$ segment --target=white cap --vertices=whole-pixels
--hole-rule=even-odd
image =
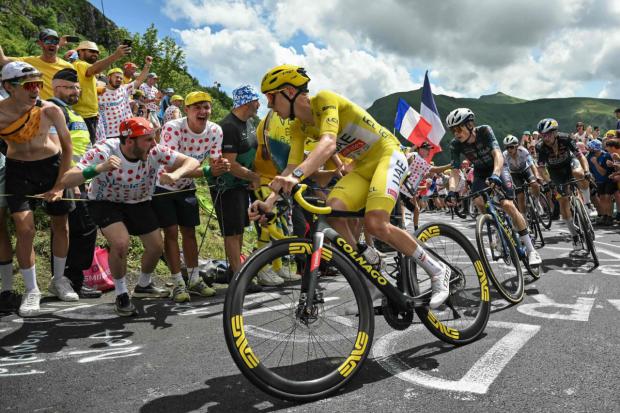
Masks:
[[[26,77],[41,76],[41,73],[35,68],[31,65],[25,62],[18,61],[14,61],[7,64],[2,68],[1,77],[2,81],[6,81],[14,79],[20,79]]]

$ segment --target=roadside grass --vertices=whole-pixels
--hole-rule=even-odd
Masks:
[[[198,255],[202,259],[225,259],[223,239],[220,233],[215,212],[212,206],[212,202],[206,182],[197,181],[197,195],[204,197],[205,201],[200,210],[201,223],[196,229],[196,236],[200,250]],[[38,286],[42,292],[46,292],[52,276],[49,218],[40,207],[35,212],[35,232],[34,247]],[[128,258],[127,279],[129,286],[133,287],[140,273],[140,262],[143,250],[140,238],[131,236]],[[242,252],[247,256],[252,252],[256,245],[257,236],[254,226],[246,227]],[[153,275],[155,283],[159,286],[171,281],[170,273],[164,262],[160,259]],[[15,289],[20,293],[24,291],[23,279],[19,273],[17,259],[13,256],[13,261],[15,276]],[[13,248],[15,247],[15,231],[12,221],[9,217],[9,232]],[[104,247],[108,244],[99,230],[97,238],[97,245]],[[182,241],[179,237],[179,246]]]

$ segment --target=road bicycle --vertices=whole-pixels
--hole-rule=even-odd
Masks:
[[[533,243],[538,243],[541,248],[546,244],[544,238],[541,228],[545,227],[543,220],[550,220],[551,216],[551,212],[546,197],[542,196],[537,199],[539,203],[537,206],[536,200],[530,190],[530,183],[526,183],[516,190],[518,191],[522,191],[525,198],[525,217],[527,221],[530,234]]]
[[[596,235],[588,213],[579,194],[579,190],[576,183],[582,180],[571,179],[567,183],[560,186],[560,193],[565,192],[561,189],[568,189],[568,194],[570,197],[570,209],[574,224],[577,229],[578,242],[581,244],[582,249],[586,250],[591,257],[594,264],[593,269],[599,267],[599,260],[597,251],[594,243]]]
[[[224,306],[223,320],[226,343],[234,361],[244,376],[266,393],[286,400],[307,401],[328,396],[343,386],[359,372],[371,349],[375,322],[373,305],[366,283],[374,285],[382,294],[381,313],[391,327],[403,330],[412,325],[415,313],[432,334],[445,342],[455,345],[467,344],[479,338],[486,327],[490,311],[488,279],[475,247],[455,228],[443,223],[428,223],[418,230],[417,239],[432,256],[449,266],[452,272],[449,299],[437,309],[430,311],[431,283],[425,272],[418,272],[412,258],[398,253],[391,257],[393,272],[389,274],[368,263],[363,252],[359,252],[327,224],[327,217],[360,218],[364,212],[342,212],[310,202],[302,196],[307,186],[301,185],[293,191],[295,201],[303,208],[317,217],[311,224],[311,238],[287,238],[275,241],[254,253],[234,276],[228,288]],[[269,262],[285,256],[301,257],[302,260],[286,259],[290,266],[303,261],[302,280],[267,289],[259,294],[250,294],[246,291],[251,279]]]
[[[484,213],[478,216],[476,223],[476,241],[479,253],[485,268],[486,272],[491,279],[499,294],[510,303],[518,303],[524,298],[524,279],[519,259],[533,278],[538,280],[542,273],[542,265],[530,266],[525,247],[523,246],[510,218],[500,206],[496,195],[504,195],[502,189],[493,185],[468,196],[472,198],[482,196],[484,203]]]

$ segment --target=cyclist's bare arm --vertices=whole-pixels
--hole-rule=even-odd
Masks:
[[[451,192],[455,191],[460,181],[460,176],[457,169],[453,168],[451,171],[448,183],[448,190]]]
[[[493,160],[494,158],[494,163],[493,174],[500,176],[504,165],[504,158],[502,153],[500,149],[494,149],[492,152]]]

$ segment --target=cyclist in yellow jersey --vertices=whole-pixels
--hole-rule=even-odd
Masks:
[[[341,96],[329,91],[321,91],[311,98],[308,93],[308,83],[310,79],[303,68],[292,65],[282,65],[269,70],[262,79],[261,90],[267,97],[268,105],[281,117],[291,119],[291,149],[288,162],[298,166],[289,174],[276,176],[269,186],[274,192],[263,202],[258,200],[251,205],[249,213],[251,219],[259,219],[261,213],[272,209],[280,189],[287,193],[305,177],[312,175],[335,153],[351,158],[355,161],[353,169],[341,179],[330,193],[327,202],[333,209],[354,211],[365,208],[364,226],[371,235],[387,243],[404,254],[411,256],[431,276],[432,288],[431,309],[440,306],[449,296],[450,268],[429,256],[410,234],[390,223],[390,213],[396,202],[401,184],[407,172],[408,165],[397,138],[373,119],[365,110]],[[332,219],[329,224],[353,246],[358,245],[346,220]],[[303,158],[303,147],[306,136],[319,141],[307,158]],[[378,299],[378,290],[373,290],[372,297]]]

